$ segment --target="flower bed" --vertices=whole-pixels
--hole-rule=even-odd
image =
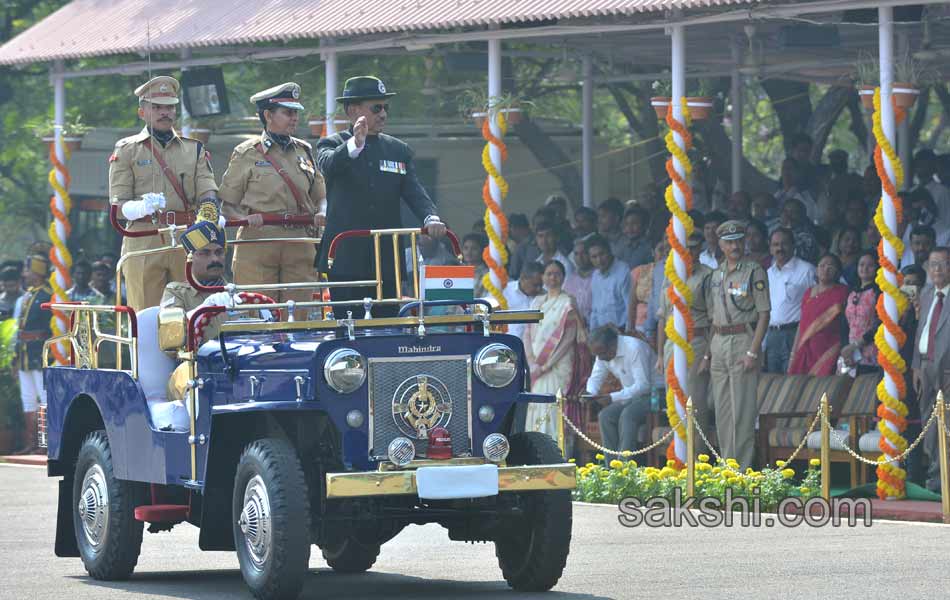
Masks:
[[[796,482],[796,472],[782,461],[777,461],[775,468],[767,467],[759,471],[748,469],[743,473],[739,471],[739,465],[732,458],[719,465],[710,464],[708,455],[700,454],[696,466],[695,496],[699,498],[712,497],[724,502],[726,489],[731,488],[733,498],[744,497],[751,498],[756,488],[762,511],[773,511],[782,499],[792,496],[801,497],[804,502],[820,493],[820,461],[812,458],[800,481]],[[670,460],[664,468],[638,466],[635,461],[623,461],[614,459],[606,467],[591,463],[577,468],[577,487],[573,494],[575,500],[594,503],[617,504],[624,498],[634,497],[644,501],[650,498],[661,497],[672,500],[674,488],[681,488],[685,497],[686,469],[676,470]],[[603,460],[603,455],[597,454],[597,460]]]

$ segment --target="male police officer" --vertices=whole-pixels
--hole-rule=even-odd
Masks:
[[[288,82],[257,93],[249,99],[257,105],[259,119],[264,127],[262,134],[237,145],[222,179],[220,195],[225,213],[230,217],[247,218],[249,226],[239,229],[238,240],[306,237],[307,224],[289,228],[282,225],[263,225],[263,215],[281,216],[292,215],[309,217],[310,229],[325,224],[325,188],[323,175],[317,170],[310,144],[293,136],[303,106],[300,102],[300,85]],[[315,248],[310,242],[244,244],[235,249],[232,267],[236,283],[243,285],[308,282],[317,280],[314,268]],[[313,289],[283,291],[272,295],[279,301],[306,301],[311,299]],[[304,318],[306,311],[297,309],[295,317]]]
[[[352,124],[350,130],[329,136],[318,143],[317,162],[327,181],[328,198],[327,225],[318,266],[323,273],[328,271],[327,253],[331,240],[341,232],[357,229],[395,228],[401,226],[400,200],[404,200],[433,237],[440,237],[446,232],[432,201],[417,179],[412,152],[406,143],[382,133],[388,114],[389,105],[387,99],[395,95],[377,77],[364,76],[347,79],[342,96],[338,98]],[[329,276],[331,281],[375,279],[373,244],[369,238],[353,238],[340,243]],[[396,297],[394,264],[392,244],[387,242],[381,246],[381,255],[384,298]],[[356,300],[375,296],[375,290],[368,288],[332,288],[331,295],[334,300]],[[382,307],[374,311],[374,316],[395,315],[396,307]]]
[[[109,191],[111,202],[120,206],[120,215],[130,222],[128,228],[132,230],[152,229],[173,219],[179,224],[187,224],[200,199],[215,198],[217,191],[209,154],[198,141],[179,136],[173,127],[178,103],[179,82],[171,77],[158,75],[134,91],[139,100],[138,116],[146,123],[144,129],[136,135],[119,140],[110,158]],[[184,255],[180,250],[127,259],[123,272],[125,279],[129,306],[138,311],[158,304],[165,286],[169,281],[184,280]],[[167,235],[124,238],[122,253],[161,247],[170,243]]]
[[[48,282],[49,261],[42,254],[27,257],[23,274],[28,288],[23,297],[17,323],[16,366],[18,373],[22,406],[25,420],[25,438],[20,453],[31,453],[37,450],[37,417],[39,406],[47,404],[42,375],[42,353],[44,342],[52,336],[50,313],[41,308],[42,304],[51,300],[52,291]]]
[[[710,276],[710,282],[706,289],[706,303],[711,316],[713,334],[709,349],[700,366],[700,372],[711,369],[712,395],[715,411],[718,437],[723,456],[735,458],[743,468],[751,466],[755,457],[754,428],[758,406],[756,396],[758,377],[761,366],[760,351],[769,320],[770,302],[767,274],[757,262],[744,259],[745,222],[730,220],[721,224],[717,229],[720,249],[724,252],[724,258]]]
[[[224,229],[219,225],[217,208],[212,200],[202,203],[195,223],[187,229],[181,237],[182,246],[192,255],[192,274],[199,283],[209,286],[225,285],[224,264],[226,256],[226,239]],[[175,370],[167,382],[167,402],[150,405],[153,421],[158,428],[182,430],[189,427],[188,414],[182,402],[189,378],[187,364],[182,362]],[[173,281],[166,285],[161,301],[161,308],[182,308],[188,315],[201,306],[232,306],[232,296],[226,292],[210,293],[196,290],[186,281]],[[204,339],[214,339],[226,317],[226,312],[214,316],[204,332]],[[234,297],[233,302],[240,303],[240,298]]]

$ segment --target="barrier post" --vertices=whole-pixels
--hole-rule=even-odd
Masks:
[[[686,438],[687,454],[686,452],[687,462],[687,497],[695,497],[695,441],[694,434],[695,428],[693,400],[689,397],[686,403],[686,419],[687,423]]]
[[[827,394],[822,395],[820,402],[821,420],[821,445],[820,449],[821,471],[821,495],[826,501],[830,501],[830,433],[829,406]]]
[[[561,389],[558,389],[556,397],[558,414],[557,423],[557,443],[562,455],[566,458],[566,449],[564,423],[565,414],[565,399]]]
[[[947,439],[947,435],[945,426],[946,420],[945,402],[942,390],[937,393],[937,421],[940,457],[939,462],[940,471],[941,491],[942,517],[943,523],[950,523],[950,490],[948,490],[948,482],[950,482],[950,474],[948,474]]]

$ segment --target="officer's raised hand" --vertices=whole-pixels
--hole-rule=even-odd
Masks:
[[[426,218],[424,223],[425,233],[434,238],[439,238],[445,235],[447,228],[437,215],[431,215]]]
[[[355,139],[355,143],[358,148],[362,148],[365,142],[368,131],[368,124],[365,116],[360,116],[353,125],[353,134]]]

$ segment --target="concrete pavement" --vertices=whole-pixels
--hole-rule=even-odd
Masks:
[[[617,507],[575,505],[574,538],[566,572],[552,593],[522,595],[517,598],[574,599],[691,598],[847,598],[880,599],[931,597],[950,584],[945,555],[950,536],[948,526],[910,523],[876,522],[869,528],[715,528],[628,529],[619,525]],[[87,577],[79,560],[54,557],[55,479],[48,479],[43,468],[0,464],[0,496],[4,502],[0,530],[0,599],[35,599],[104,600],[134,598],[249,598],[232,553],[203,553],[197,549],[197,528],[182,524],[170,532],[146,535],[135,575],[127,582],[97,582]],[[304,598],[481,598],[515,597],[503,581],[491,545],[450,542],[442,527],[409,527],[382,549],[381,557],[371,572],[354,576],[333,574],[314,547]]]

